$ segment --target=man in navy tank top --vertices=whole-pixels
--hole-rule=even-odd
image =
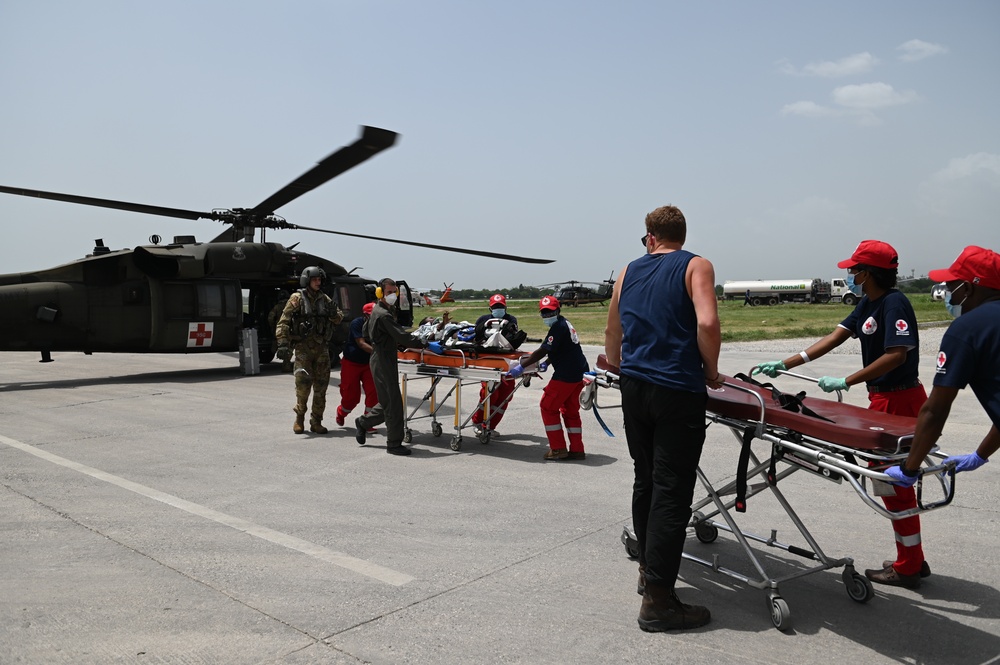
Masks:
[[[650,632],[701,627],[710,621],[710,611],[705,607],[681,603],[674,590],[690,517],[696,473],[705,439],[706,386],[719,389],[721,382],[718,366],[721,338],[716,299],[714,269],[710,261],[682,249],[686,236],[686,220],[678,207],[663,206],[646,215],[645,255],[629,263],[616,280],[608,314],[604,348],[609,362],[620,368],[625,432],[635,471],[632,501],[633,524],[639,546],[639,593],[643,595],[638,620],[641,629]]]

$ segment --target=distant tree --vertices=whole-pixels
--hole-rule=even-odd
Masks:
[[[724,294],[724,290],[722,285],[718,284],[716,285],[715,286],[715,290],[717,297],[722,297]]]

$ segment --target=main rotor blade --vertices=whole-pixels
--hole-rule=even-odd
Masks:
[[[287,228],[307,230],[320,232],[392,243],[460,253],[512,261],[536,264],[547,264],[555,261],[547,259],[541,259],[476,250],[453,247],[387,238],[382,238],[365,235],[289,224]]]
[[[270,214],[295,199],[370,158],[376,154],[394,145],[398,134],[389,130],[364,126],[361,137],[355,142],[327,156],[314,167],[256,206],[250,212],[255,214],[264,215]]]
[[[134,203],[105,199],[19,188],[9,187],[0,185],[0,192],[18,195],[87,205],[178,218],[194,220],[204,218],[214,220],[215,216],[211,213]]]

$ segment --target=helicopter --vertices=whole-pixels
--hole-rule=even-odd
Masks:
[[[363,125],[359,139],[327,156],[311,169],[252,208],[215,209],[203,212],[0,185],[4,193],[190,220],[210,219],[228,226],[209,242],[198,242],[193,235],[176,236],[167,244],[157,235],[150,236],[150,244],[114,251],[98,238],[91,253],[76,261],[45,270],[0,275],[0,351],[40,351],[42,362],[52,362],[52,352],[194,353],[239,351],[244,328],[257,330],[259,362],[266,364],[275,358],[274,329],[267,316],[299,286],[299,273],[307,266],[318,266],[328,275],[322,288],[344,310],[344,321],[331,342],[331,358],[336,358],[347,338],[349,324],[374,297],[376,282],[325,259],[265,239],[267,230],[305,230],[527,263],[552,263],[550,259],[538,259],[296,225],[274,213],[277,209],[396,144],[397,132]],[[401,293],[398,321],[405,327],[412,326],[412,295],[405,282],[398,282]]]
[[[543,285],[541,287],[555,287],[553,294],[562,306],[570,305],[575,307],[579,305],[595,303],[603,304],[612,298],[614,283],[614,271],[610,277],[602,282],[581,282],[574,280],[566,282]]]

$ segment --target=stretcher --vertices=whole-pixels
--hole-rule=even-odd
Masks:
[[[503,409],[520,387],[530,385],[531,379],[545,369],[544,365],[533,365],[526,368],[515,384],[515,388],[502,403],[491,406],[490,399],[503,377],[525,354],[521,352],[476,352],[458,349],[449,349],[443,355],[424,350],[407,350],[398,352],[398,369],[401,379],[401,394],[406,406],[409,383],[416,379],[426,379],[431,383],[415,407],[404,411],[404,443],[412,442],[411,421],[429,418],[431,422],[431,432],[436,437],[443,435],[444,427],[437,417],[440,411],[450,398],[454,398],[453,434],[450,444],[451,450],[458,451],[462,445],[462,430],[470,426],[474,414],[480,410],[483,414],[483,422],[489,422],[493,415]],[[473,407],[463,416],[463,387],[475,385],[477,390],[484,382],[486,386],[486,393]],[[480,428],[475,435],[481,443],[488,444],[494,432],[487,428]],[[438,395],[439,388],[448,388],[442,397]],[[427,413],[420,413],[426,404]]]
[[[832,483],[849,485],[869,508],[893,521],[945,506],[954,498],[954,463],[937,463],[944,455],[935,447],[920,471],[916,485],[917,506],[903,511],[889,512],[876,497],[891,480],[883,470],[906,459],[917,419],[876,412],[842,402],[838,392],[838,400],[805,397],[804,392],[789,396],[746,375],[725,376],[720,390],[709,390],[706,420],[729,429],[739,444],[740,455],[735,478],[716,487],[699,466],[697,476],[706,496],[694,502],[689,526],[700,543],[714,543],[722,529],[733,536],[749,560],[756,574],[748,576],[721,565],[718,553],[709,560],[684,552],[683,558],[765,591],[773,625],[783,631],[790,626],[790,611],[778,588],[781,583],[825,570],[843,567],[842,580],[851,599],[863,604],[875,595],[870,580],[856,571],[852,557],[831,558],[821,548],[780,487],[781,481],[799,470]],[[775,498],[805,542],[805,547],[778,542],[776,528],[766,537],[744,531],[739,524],[739,514],[747,511],[748,500],[767,490]],[[619,389],[620,372],[602,354],[581,395],[581,407],[598,411],[600,388]],[[783,550],[809,562],[780,577],[769,575],[751,542]],[[621,538],[630,557],[639,556],[634,533],[626,526]],[[755,441],[769,444],[767,455],[760,455],[752,449]],[[933,489],[934,500],[924,500],[925,479]],[[815,382],[815,378],[784,371],[790,377]]]

